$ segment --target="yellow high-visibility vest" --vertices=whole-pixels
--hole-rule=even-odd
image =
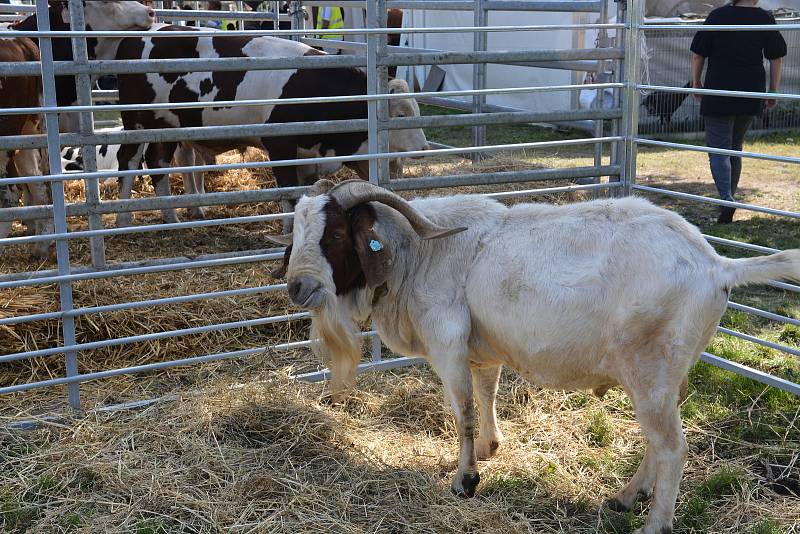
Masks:
[[[221,22],[221,29],[223,30],[227,30],[229,29],[229,25],[231,25],[233,30],[239,29],[238,28],[238,22],[237,20],[229,19],[223,19]]]
[[[331,7],[331,17],[329,21],[329,25],[327,29],[333,30],[334,29],[344,29],[344,21],[343,12],[340,7]],[[322,16],[323,10],[325,8],[319,7],[316,28],[317,29],[322,29],[324,20]],[[343,40],[343,34],[324,34],[319,36],[319,38],[328,39]]]

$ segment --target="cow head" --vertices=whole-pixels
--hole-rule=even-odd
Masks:
[[[155,10],[137,1],[100,0],[100,1],[83,1],[86,25],[88,30],[105,31],[148,30],[152,25],[155,19]],[[50,1],[52,18],[54,7],[61,16],[56,20],[52,20],[50,25],[61,24],[69,24],[70,22],[68,2],[64,0]]]
[[[389,147],[391,152],[397,152],[427,150],[429,146],[423,130],[419,128],[396,130],[391,130],[389,136]],[[419,107],[416,101],[412,96],[407,98],[393,99],[389,100],[389,113],[391,118],[406,117],[416,117],[420,115]],[[408,84],[403,79],[395,78],[390,81],[388,89],[390,94],[406,93],[410,92]]]

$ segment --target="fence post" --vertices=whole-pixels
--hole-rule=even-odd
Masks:
[[[367,35],[367,95],[374,95],[387,92],[388,76],[388,67],[377,67],[378,57],[386,57],[386,34],[379,35],[371,33]],[[388,152],[388,132],[385,128],[388,117],[388,101],[372,101],[367,102],[368,114],[368,153],[377,154],[384,150]],[[367,1],[367,28],[373,28],[386,27],[386,5],[385,0]],[[388,185],[388,171],[389,161],[370,159],[369,164],[369,182],[378,185]],[[382,344],[379,336],[371,336],[371,353],[373,362],[381,361]],[[373,322],[372,329],[376,329]]]
[[[611,164],[622,166],[623,143],[615,142],[610,145],[611,159]],[[619,83],[622,79],[622,72],[624,68],[624,62],[620,58],[614,61],[612,82]],[[614,48],[624,48],[624,35],[622,31],[616,29],[615,33],[614,44]],[[614,107],[622,109],[622,90],[615,88],[613,89],[614,101]],[[611,127],[611,135],[616,136],[620,135],[621,127],[621,119],[613,119]],[[621,2],[616,1],[616,18],[615,22],[619,22],[623,20],[623,11]],[[609,177],[609,182],[620,182],[621,176]],[[609,192],[613,197],[617,192]]]
[[[594,79],[595,83],[604,83],[608,82],[606,70],[606,63],[603,59],[596,62],[596,67]],[[606,28],[600,28],[598,32],[596,47],[601,48],[606,48],[610,45]],[[598,167],[602,166],[604,143],[596,143],[594,149],[594,165]],[[603,24],[608,23],[608,0],[603,0],[600,11],[599,22]],[[596,119],[594,134],[596,138],[601,138],[604,134],[604,119]],[[602,110],[605,105],[605,89],[599,89],[597,95],[597,107]],[[600,183],[602,179],[601,175],[590,179],[589,183]],[[597,198],[601,192],[593,190],[592,197]]]
[[[477,63],[473,65],[473,77],[472,81],[473,89],[477,90],[486,88],[486,77],[487,67],[486,63]],[[488,11],[484,5],[484,0],[476,0],[474,3],[474,14],[473,25],[476,27],[483,27],[487,25],[488,21]],[[487,51],[488,36],[488,32],[481,32],[473,31],[473,51]],[[473,146],[479,147],[486,145],[486,125],[477,125],[473,127]],[[476,95],[472,97],[472,114],[483,113],[483,107],[486,101],[486,97],[482,95]],[[478,151],[471,154],[472,163],[476,163],[483,159],[484,155]]]
[[[41,70],[44,101],[44,106],[53,107],[57,105],[56,96],[52,42],[50,37],[40,36],[39,41],[41,56]],[[45,113],[45,125],[47,132],[47,142],[49,165],[49,173],[54,174],[61,174],[58,114],[53,112]],[[66,217],[64,186],[63,182],[57,180],[50,183],[53,200],[53,213],[55,232],[60,235],[68,231]],[[69,275],[71,270],[67,238],[56,239],[57,267],[58,275]],[[73,310],[73,298],[71,281],[59,282],[61,312],[67,312]],[[50,31],[49,9],[48,0],[36,0],[36,10],[39,30]],[[76,344],[74,318],[66,315],[62,320],[63,345],[67,347]],[[68,386],[68,405],[75,410],[80,410],[80,392],[78,383],[73,383]],[[78,376],[77,352],[66,352],[66,377]]]
[[[289,14],[291,17],[291,30],[305,30],[305,12],[301,0],[292,0],[289,5]],[[290,38],[296,41],[301,41],[304,35],[294,35]]]
[[[641,57],[640,28],[643,22],[643,1],[635,0],[630,0],[625,3],[625,36],[624,47],[625,51],[624,68],[624,81],[625,85],[623,97],[623,156],[621,172],[621,179],[622,183],[621,194],[626,196],[631,194],[631,188],[635,181],[637,165],[637,145],[634,139],[638,136],[639,104],[639,91],[636,87],[640,80],[640,65]]]
[[[95,178],[85,179],[86,189],[86,201],[89,212],[88,222],[90,230],[103,229],[102,217],[95,210],[100,202],[99,179]],[[90,246],[92,267],[99,269],[106,267],[104,240],[103,236],[90,237]],[[79,105],[92,105],[90,74],[77,74],[76,79],[76,86]],[[75,31],[85,31],[85,23],[81,0],[69,0],[70,26]],[[85,37],[71,39],[74,60],[76,64],[88,65],[88,54]],[[84,168],[86,172],[97,172],[96,145],[81,145]],[[79,130],[82,135],[94,135],[93,112],[80,112],[79,117]]]

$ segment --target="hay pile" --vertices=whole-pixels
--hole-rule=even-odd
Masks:
[[[91,415],[31,432],[0,432],[0,530],[11,532],[164,533],[181,532],[354,532],[623,533],[641,525],[643,509],[624,515],[597,508],[632,473],[641,454],[641,439],[624,395],[612,390],[602,402],[581,392],[569,394],[537,390],[511,374],[504,377],[499,396],[500,425],[507,438],[496,458],[481,464],[482,481],[477,498],[465,501],[451,496],[448,482],[456,466],[456,436],[449,410],[443,406],[441,386],[426,368],[368,375],[359,379],[359,390],[344,407],[322,403],[322,386],[288,382],[285,374],[269,373],[265,382],[236,388],[217,380],[175,402],[156,405],[141,412]],[[690,516],[697,488],[712,474],[737,469],[746,474],[714,500],[707,512],[714,520],[702,526],[681,519],[675,532],[748,532],[767,521],[786,529],[800,521],[799,500],[772,492],[748,466],[751,458],[730,459],[721,443],[726,437],[712,429],[689,428],[690,459],[679,502],[679,517]]]

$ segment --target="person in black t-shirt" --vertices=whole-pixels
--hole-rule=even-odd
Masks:
[[[692,87],[697,88],[759,92],[766,92],[764,58],[770,61],[770,92],[779,92],[782,58],[787,54],[787,44],[778,30],[766,31],[698,31],[691,44],[692,58]],[[701,103],[701,113],[705,122],[707,146],[741,151],[744,137],[755,116],[761,114],[765,103],[760,99],[694,95]],[[758,0],[734,0],[731,4],[712,10],[704,24],[710,25],[775,25],[775,19],[769,12],[757,7]],[[711,171],[721,199],[733,201],[741,173],[741,158],[714,154],[709,154]],[[735,208],[723,207],[717,222],[732,223]],[[701,79],[704,64],[707,58],[708,65],[704,85]],[[770,109],[775,106],[775,99],[766,100],[766,107]]]

